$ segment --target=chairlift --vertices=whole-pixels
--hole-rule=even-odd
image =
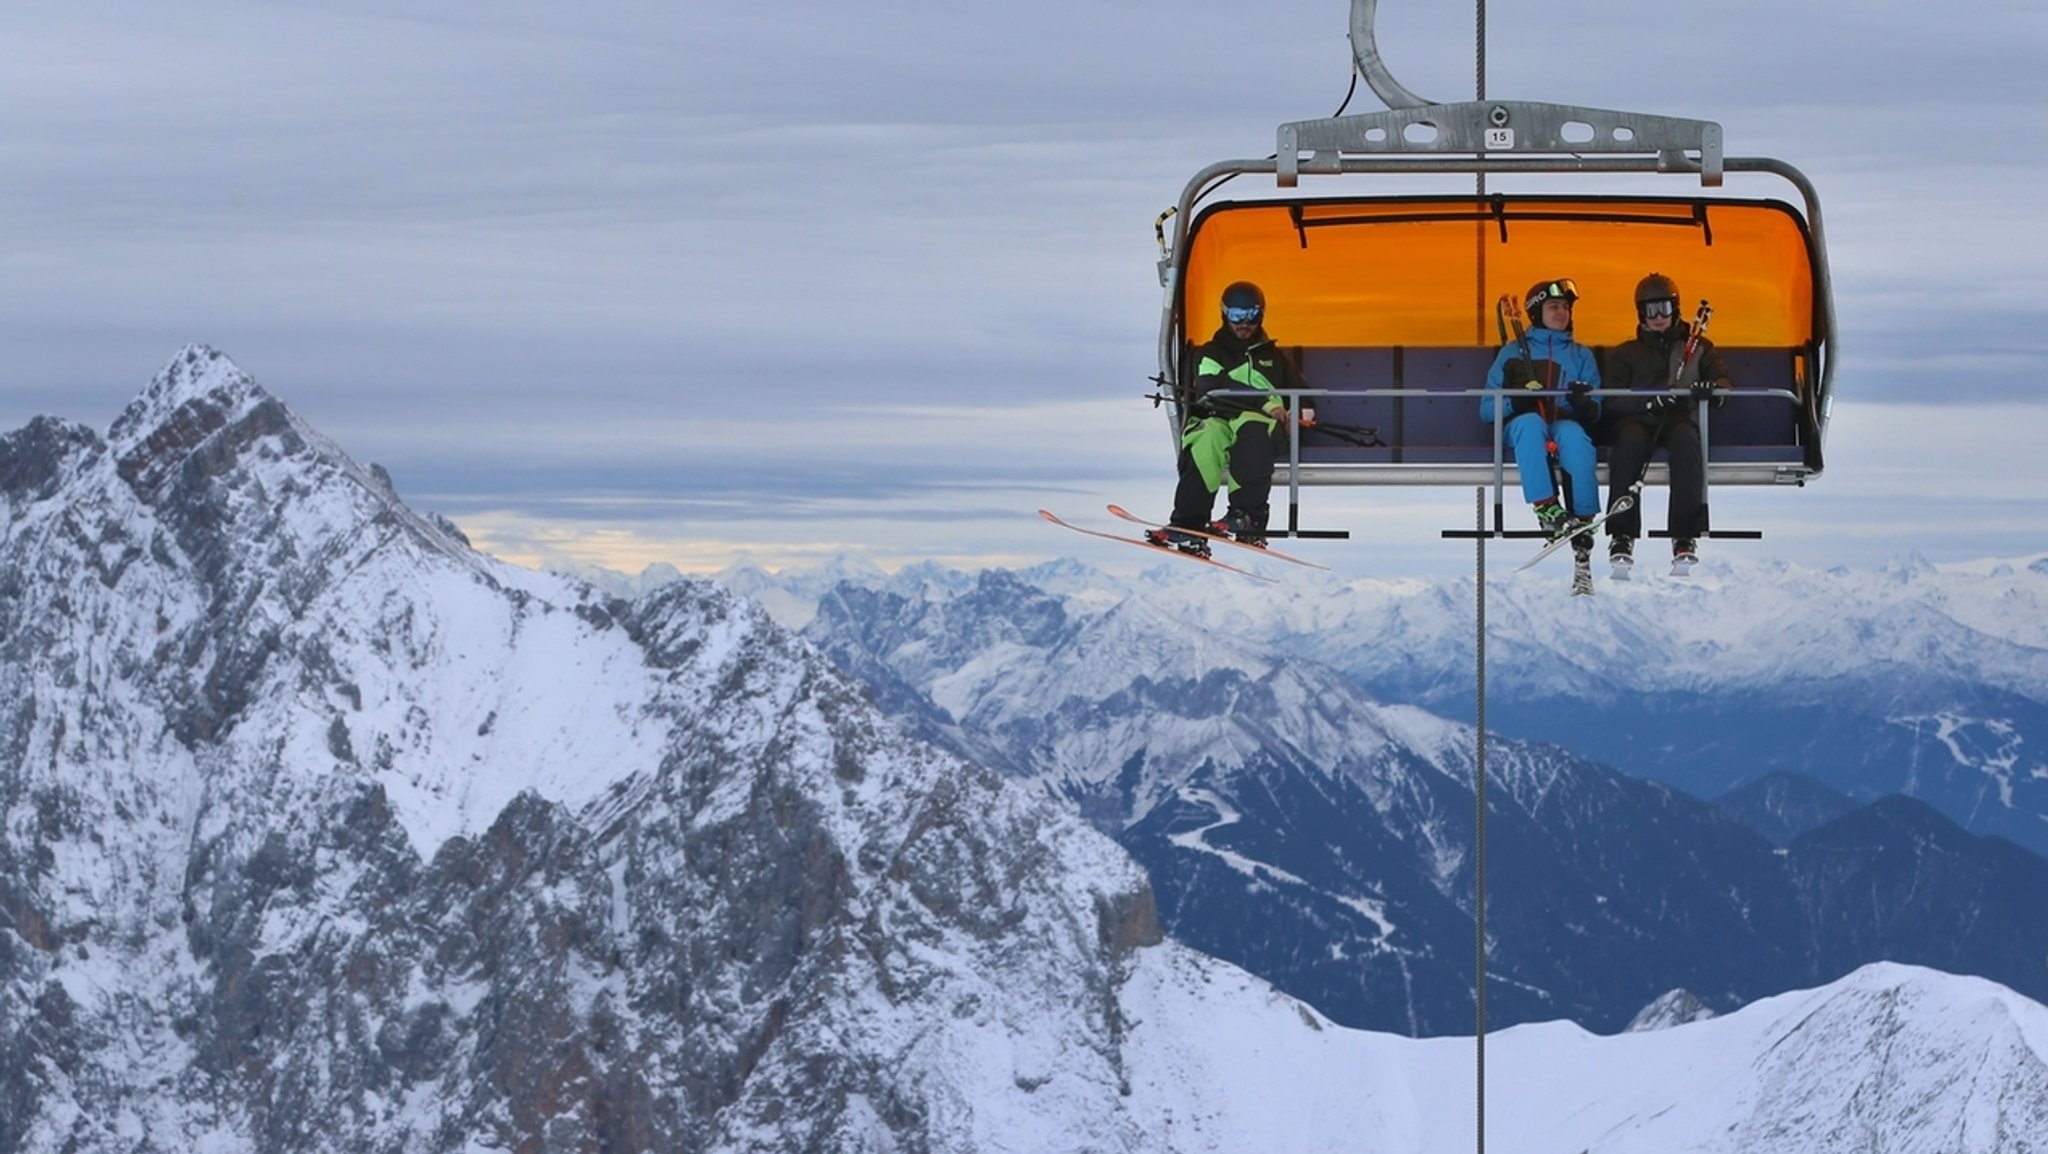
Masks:
[[[1196,347],[1215,331],[1219,294],[1230,281],[1253,280],[1266,292],[1272,333],[1298,362],[1309,386],[1288,403],[1312,402],[1327,431],[1290,424],[1290,449],[1275,478],[1288,488],[1288,536],[1343,536],[1299,527],[1299,488],[1305,485],[1492,486],[1494,536],[1524,536],[1503,527],[1501,493],[1517,479],[1511,452],[1477,412],[1487,367],[1502,343],[1495,302],[1546,278],[1570,276],[1580,288],[1574,335],[1598,353],[1634,335],[1634,285],[1651,271],[1676,278],[1688,309],[1704,298],[1714,306],[1713,337],[1737,386],[1724,406],[1701,415],[1709,485],[1803,485],[1820,474],[1832,392],[1834,314],[1817,191],[1798,169],[1778,159],[1725,155],[1717,122],[1513,99],[1442,103],[1420,99],[1391,78],[1373,45],[1374,0],[1351,0],[1354,66],[1389,110],[1281,124],[1273,157],[1220,161],[1197,172],[1157,226],[1164,300],[1158,352],[1175,450]],[[1797,194],[1792,201],[1727,195],[1727,174],[1772,178]],[[1567,193],[1484,191],[1493,175],[1566,177]],[[1473,193],[1414,192],[1414,177],[1475,176]],[[1272,176],[1272,189],[1223,200],[1225,182],[1247,175]],[[1645,174],[1685,181],[1686,188],[1659,196],[1635,192]],[[1660,449],[1645,483],[1669,483]]]

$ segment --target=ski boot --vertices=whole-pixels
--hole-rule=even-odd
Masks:
[[[1698,563],[1696,541],[1692,539],[1675,539],[1673,543],[1673,554],[1671,576],[1682,578],[1688,576]]]
[[[1255,548],[1266,548],[1266,536],[1252,516],[1241,510],[1229,509],[1224,518],[1211,522],[1209,532],[1219,536],[1227,536],[1238,543]]]
[[[1633,538],[1625,535],[1617,535],[1610,538],[1609,553],[1612,580],[1627,581],[1631,580],[1633,564]]]
[[[1554,541],[1569,534],[1576,521],[1564,507],[1552,497],[1533,504],[1532,509],[1539,527],[1545,534],[1548,539]]]
[[[1183,529],[1170,527],[1149,530],[1144,535],[1145,542],[1159,547],[1175,549],[1183,553],[1204,558],[1211,557],[1210,543],[1198,534]]]

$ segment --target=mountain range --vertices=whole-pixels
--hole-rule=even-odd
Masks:
[[[818,601],[804,632],[912,732],[1032,782],[1073,805],[1148,867],[1169,934],[1257,973],[1347,1025],[1417,1034],[1469,1032],[1473,1020],[1476,743],[1469,725],[1378,700],[1349,676],[1260,636],[1254,613],[1219,629],[1145,581],[1128,585],[1062,563],[1047,570],[946,576],[929,571],[837,584]],[[1653,997],[1680,986],[1716,1010],[1837,977],[1865,961],[1908,961],[1994,977],[2036,997],[2048,996],[2048,925],[2035,915],[2048,862],[2006,841],[1969,834],[1920,801],[1893,794],[1777,841],[1726,810],[1663,783],[1627,775],[1548,742],[1492,739],[1488,812],[1490,1017],[1506,1023],[1568,1017],[1596,1030],[1620,1029]],[[1315,610],[1278,596],[1267,621]]]
[[[1589,758],[1708,797],[1775,772],[1803,773],[1861,802],[1896,793],[1920,798],[1973,833],[2001,836],[2048,856],[2048,571],[2048,555],[1940,566],[1909,556],[1881,569],[1820,571],[1743,557],[1731,551],[1684,581],[1651,576],[1626,585],[1604,581],[1599,597],[1560,601],[1557,571],[1499,573],[1487,582],[1487,725],[1503,734],[1557,742]],[[1147,596],[1172,615],[1215,631],[1250,636],[1343,672],[1373,696],[1464,719],[1475,716],[1473,580],[1382,581],[1313,574],[1289,567],[1281,591],[1193,580],[1208,574],[1160,570],[1146,576]]]
[[[958,743],[966,696],[917,690],[937,707],[898,723],[816,648],[718,581],[674,579],[631,599],[478,554],[449,521],[408,508],[383,470],[355,462],[215,349],[181,351],[104,433],[47,416],[0,437],[0,1151],[87,1151],[1311,1151],[1350,1148],[1362,1134],[1396,1154],[1472,1142],[1472,1040],[1361,1032],[1174,938],[1146,868],[1044,786],[1093,787],[1089,773],[1018,781],[1016,764],[983,767],[911,732],[922,725]],[[1637,1031],[1601,1038],[1565,1021],[1528,1025],[1489,1037],[1497,1150],[2039,1151],[2048,1128],[2048,1009],[2004,986],[1918,967],[1877,965],[1709,1018],[1668,997]],[[1362,761],[1321,771],[1358,803],[1444,817],[1426,828],[1442,847],[1418,887],[1459,872],[1453,722],[1352,696],[1326,668],[1303,660],[1268,690],[1326,695],[1322,716],[1362,727],[1350,738],[1295,733],[1299,711],[1277,712],[1269,738],[1359,746],[1383,761],[1434,755],[1403,783],[1364,778]],[[1221,761],[1205,776],[1127,775],[1153,843],[1286,893],[1272,847],[1236,841],[1244,784]],[[1550,783],[1590,772],[1562,753],[1519,744],[1501,752],[1503,851],[1534,832]],[[1348,895],[1382,941],[1424,939],[1456,900],[1409,912],[1362,886]],[[1247,659],[1217,656],[1213,677],[1124,688],[1159,695],[1248,693]],[[1013,628],[1055,629],[1054,602],[980,615],[999,664]],[[1502,936],[1528,937],[1542,910],[1510,908]],[[1896,876],[1896,863],[1841,861],[1848,876]],[[1674,812],[1701,804],[1645,783]]]
[[[1602,596],[1562,601],[1554,572],[1497,573],[1487,581],[1487,726],[1504,735],[1555,742],[1594,760],[1710,798],[1777,774],[1801,774],[1859,802],[1898,793],[1918,797],[1973,833],[2000,836],[2048,856],[2048,634],[2048,555],[1937,566],[1910,555],[1880,569],[1817,570],[1730,554],[1683,581],[1651,576],[1628,584],[1602,583]],[[1018,572],[1021,580],[1055,595],[1100,605],[1138,592],[1164,616],[1212,634],[1247,638],[1279,655],[1306,658],[1342,674],[1377,700],[1416,705],[1451,719],[1475,717],[1475,590],[1469,575],[1433,582],[1349,577],[1268,564],[1283,583],[1267,587],[1164,561],[1132,579],[1069,560]],[[874,589],[957,591],[974,578],[926,564],[892,576],[845,556],[818,568],[770,574],[743,564],[718,575],[794,627],[803,628],[831,586],[842,580]],[[585,574],[603,584],[616,575]]]

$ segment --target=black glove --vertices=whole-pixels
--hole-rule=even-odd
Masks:
[[[1229,418],[1245,412],[1257,410],[1262,405],[1258,398],[1248,396],[1222,395],[1222,390],[1244,388],[1240,383],[1226,379],[1212,387],[1215,391],[1204,391],[1193,404],[1191,411],[1194,415],[1204,417]]]
[[[1592,386],[1589,382],[1581,380],[1571,382],[1568,388],[1568,403],[1572,416],[1581,424],[1590,429],[1596,423],[1599,413],[1598,405],[1591,394]]]
[[[1714,381],[1702,379],[1692,383],[1689,388],[1691,399],[1695,402],[1703,402],[1713,399],[1714,391]]]
[[[1678,394],[1666,392],[1656,395],[1646,402],[1645,412],[1655,415],[1660,414],[1674,408],[1679,404],[1680,398]]]

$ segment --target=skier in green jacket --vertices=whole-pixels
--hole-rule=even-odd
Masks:
[[[1241,543],[1261,547],[1265,544],[1271,486],[1276,460],[1284,451],[1288,409],[1285,397],[1225,396],[1222,391],[1302,389],[1305,385],[1298,370],[1264,328],[1266,301],[1258,285],[1241,280],[1226,287],[1221,298],[1222,321],[1213,337],[1198,349],[1186,420],[1182,434],[1174,508],[1167,527],[1146,533],[1151,543],[1203,556],[1210,554],[1207,540],[1190,529],[1230,536]],[[1212,522],[1215,492],[1226,484],[1230,490],[1225,518]],[[1303,405],[1300,418],[1304,428],[1315,424],[1313,409]]]

